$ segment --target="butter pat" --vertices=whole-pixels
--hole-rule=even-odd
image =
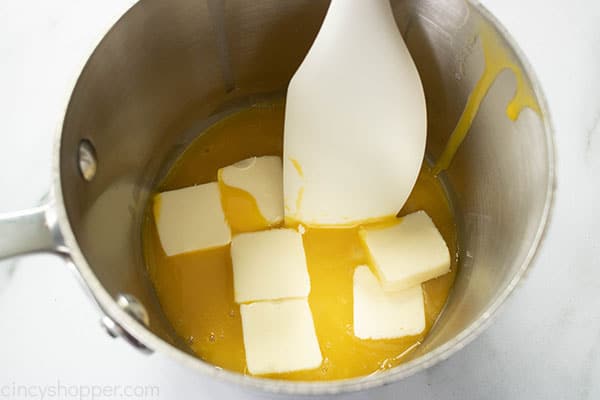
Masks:
[[[167,256],[171,256],[188,252],[207,249],[227,245],[231,240],[231,233],[221,205],[219,188],[216,182],[204,184],[160,193],[155,196],[153,210],[160,242]]]
[[[219,179],[223,184],[243,190],[250,194],[256,201],[259,211],[267,222],[272,225],[280,223],[283,219],[283,181],[282,162],[280,157],[276,156],[265,156],[261,157],[252,157],[223,168],[219,172]]]
[[[292,299],[283,301],[254,303],[240,306],[246,361],[249,372],[253,374],[263,374],[280,373],[317,368],[322,363],[322,358],[309,305],[307,299]]]
[[[385,292],[376,277],[370,270],[368,266],[358,266],[354,271],[353,292],[353,304],[354,336],[363,339],[391,339],[420,334],[425,328],[425,315],[422,289],[420,285],[394,292]]]
[[[291,229],[274,229],[266,231],[239,234],[233,238],[231,246],[231,255],[233,267],[234,295],[236,303],[243,303],[255,301],[274,300],[278,299],[307,297],[310,291],[310,283],[301,234]]]
[[[383,288],[387,291],[394,291],[411,287],[444,274],[448,272],[450,267],[450,255],[447,245],[431,219],[424,211],[419,211],[403,217],[397,224],[383,228],[379,227],[362,228],[359,232],[363,244],[370,256],[371,261],[376,269]]]

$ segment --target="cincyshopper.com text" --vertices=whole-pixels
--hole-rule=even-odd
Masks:
[[[160,395],[159,387],[155,385],[106,385],[84,384],[67,384],[58,380],[53,384],[38,385],[22,384],[15,382],[7,384],[0,383],[0,399],[23,399],[50,400],[54,399],[67,400],[78,399],[76,400],[113,399],[158,399]]]

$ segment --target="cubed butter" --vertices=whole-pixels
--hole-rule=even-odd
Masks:
[[[221,205],[219,188],[216,182],[204,184],[160,193],[155,196],[153,210],[159,238],[162,246],[167,256],[172,256],[183,253],[227,245],[231,240],[231,233]]]
[[[274,229],[265,231],[245,233],[234,236],[231,246],[231,255],[233,267],[233,274],[235,301],[241,303],[289,298],[296,298],[307,297],[310,291],[310,283],[301,234],[292,229]]]
[[[450,264],[450,255],[447,245],[431,219],[424,211],[418,211],[402,218],[395,225],[384,227],[361,228],[359,232],[363,244],[376,270],[384,290],[393,291],[412,287],[421,283],[449,272]]]
[[[219,178],[225,185],[243,190],[250,194],[256,201],[259,211],[268,223],[272,225],[283,221],[283,181],[282,162],[280,157],[276,156],[263,156],[261,157],[252,157],[223,168],[219,172]]]
[[[253,374],[263,374],[282,373],[316,368],[320,366],[322,358],[310,308],[307,299],[291,299],[271,302],[259,302],[240,306],[246,360],[248,371]]]
[[[363,339],[390,339],[416,335],[422,332],[425,328],[425,318],[424,303],[421,285],[393,292],[385,292],[375,275],[370,271],[369,267],[363,265],[356,268],[354,273],[353,288],[353,314],[354,336]]]

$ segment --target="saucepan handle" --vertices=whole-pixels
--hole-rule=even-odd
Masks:
[[[7,213],[0,213],[0,260],[25,254],[42,252],[61,253],[67,253],[60,232],[57,225],[54,204],[53,200],[47,200],[44,204],[33,208],[15,212]]]
[[[21,255],[44,252],[67,256],[69,255],[68,250],[64,244],[57,222],[54,201],[50,200],[37,207],[10,213],[0,213],[0,260]],[[145,353],[153,352],[130,333],[106,315],[100,321],[109,334],[114,337],[121,337],[138,349]],[[149,318],[143,308],[138,304],[137,299],[130,295],[119,295],[116,303],[128,313],[145,325],[149,325]],[[91,297],[99,307],[100,311],[104,314],[101,306]]]

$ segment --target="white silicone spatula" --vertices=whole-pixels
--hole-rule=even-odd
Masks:
[[[284,138],[284,196],[286,217],[310,225],[352,225],[363,221],[396,214],[406,201],[415,183],[423,159],[426,139],[426,110],[424,94],[417,70],[394,20],[389,0],[333,0],[318,35],[306,57],[289,84],[286,104]]]

